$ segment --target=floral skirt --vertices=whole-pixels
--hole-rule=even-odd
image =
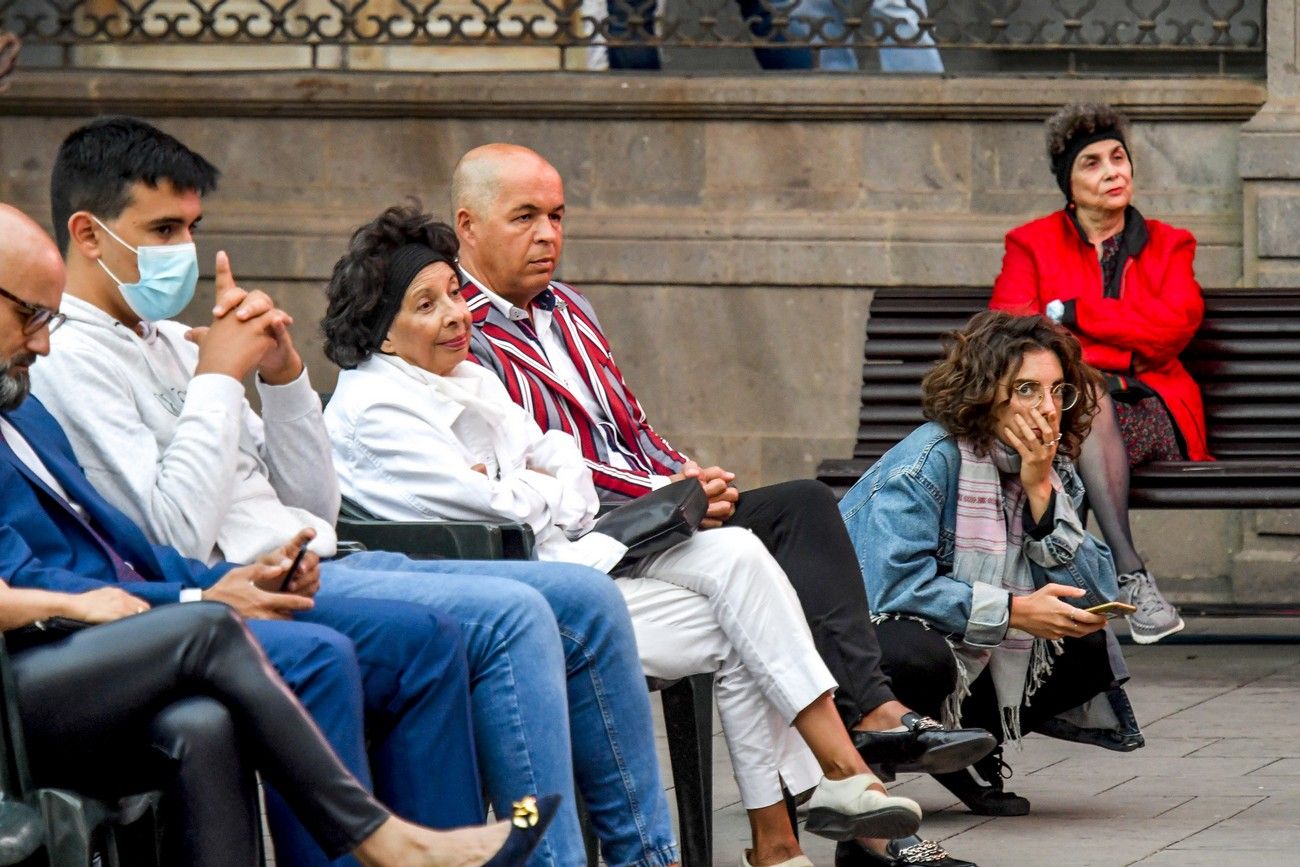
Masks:
[[[1187,459],[1183,453],[1171,419],[1161,400],[1157,397],[1149,397],[1133,403],[1114,402],[1121,433],[1126,446],[1130,467],[1156,461],[1178,461]]]

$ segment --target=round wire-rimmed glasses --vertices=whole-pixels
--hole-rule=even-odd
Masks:
[[[1020,403],[1028,408],[1035,408],[1041,405],[1044,398],[1045,391],[1050,391],[1039,383],[1031,381],[1022,381],[1014,384],[1011,389],[1011,393]],[[1077,404],[1079,397],[1079,390],[1070,383],[1061,383],[1054,386],[1050,389],[1053,402],[1059,410],[1064,411],[1071,409]]]

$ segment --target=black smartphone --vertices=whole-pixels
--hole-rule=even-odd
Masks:
[[[300,547],[300,549],[286,572],[278,592],[286,592],[293,577],[299,569],[309,547],[305,544]]]

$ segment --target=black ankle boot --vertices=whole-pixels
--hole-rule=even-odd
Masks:
[[[1001,746],[987,756],[976,762],[968,769],[949,774],[937,774],[933,777],[960,799],[973,814],[991,816],[1024,816],[1031,810],[1028,800],[1013,793],[1004,791],[1003,780],[1013,775],[1011,769],[1003,760]]]

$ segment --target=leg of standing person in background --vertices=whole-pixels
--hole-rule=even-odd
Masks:
[[[629,39],[635,42],[653,36],[655,29],[656,0],[608,0],[608,31],[611,41]],[[607,50],[608,67],[612,70],[657,70],[661,68],[661,61],[658,49],[653,46],[633,45],[610,45]]]
[[[845,35],[845,6],[856,0],[795,0],[789,11],[791,15],[790,32],[798,38],[809,38],[814,44],[821,45],[834,40],[837,47],[818,48],[814,51],[817,68],[823,71],[856,71],[859,66],[850,36],[846,42],[837,42]]]
[[[772,9],[761,0],[738,0],[741,18],[754,36],[775,43],[787,42],[791,37],[802,38],[794,24],[788,24],[778,31],[774,24]],[[813,49],[805,47],[799,48],[754,48],[754,55],[763,70],[780,70],[813,69],[815,65]],[[783,11],[790,12],[796,0],[792,0],[789,6],[783,7]]]
[[[931,31],[920,32],[920,20],[928,15],[926,0],[872,0],[872,14],[881,21],[884,36],[879,51],[881,71],[891,73],[921,73],[940,74],[944,72],[944,67]],[[897,46],[926,46],[922,47],[901,47]]]
[[[474,679],[472,695],[481,767],[496,809],[533,790],[566,793],[567,802],[538,850],[542,863],[568,864],[582,861],[584,847],[572,793],[575,773],[609,863],[667,865],[678,859],[667,804],[658,770],[649,701],[626,608],[610,577],[582,566],[531,561],[415,561],[393,552],[363,552],[327,565],[322,593],[417,599],[451,614],[461,623]]]

